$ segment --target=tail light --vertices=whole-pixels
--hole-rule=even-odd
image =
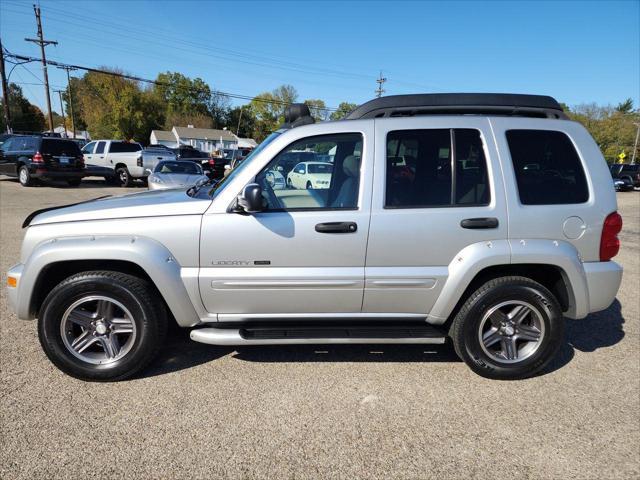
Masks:
[[[211,158],[208,161],[209,165],[215,165],[215,159]]]
[[[617,234],[622,230],[622,218],[616,211],[607,216],[604,222],[601,236],[600,249],[600,261],[608,261],[619,253],[620,243]]]
[[[32,159],[32,162],[35,163],[44,163],[44,160],[42,155],[39,151],[35,153]]]

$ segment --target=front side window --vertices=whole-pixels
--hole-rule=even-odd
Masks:
[[[569,137],[564,132],[545,130],[508,130],[506,134],[514,169],[521,203],[527,205],[571,204],[587,202],[589,195],[586,178],[580,159]]]
[[[332,209],[357,209],[362,149],[363,144],[362,135],[357,133],[342,134],[326,135],[306,138],[293,143],[275,157],[256,177],[256,181],[262,188],[266,206],[265,211]],[[318,161],[317,158],[329,158],[328,152],[334,152],[333,163]]]
[[[416,208],[487,205],[489,201],[489,186],[486,161],[481,137],[479,131],[471,129],[423,129],[415,130],[390,131],[387,136],[385,208]]]
[[[95,145],[95,142],[90,142],[90,143],[86,145],[82,148],[82,152],[85,154],[91,154],[93,153],[93,149]]]

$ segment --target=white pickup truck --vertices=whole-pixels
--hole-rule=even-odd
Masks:
[[[167,149],[143,149],[142,145],[138,143],[119,140],[96,140],[85,145],[82,150],[88,170],[97,176],[104,176],[107,181],[114,179],[123,187],[132,186],[134,179],[145,179],[160,161],[169,160],[175,160],[175,154]]]

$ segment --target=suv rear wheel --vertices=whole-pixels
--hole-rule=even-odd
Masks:
[[[18,178],[21,185],[27,187],[35,185],[33,184],[35,183],[30,174],[28,167],[24,165],[22,165],[19,169],[18,174]]]
[[[561,309],[555,297],[542,285],[528,278],[513,276],[494,279],[486,283],[468,297],[453,321],[451,332],[451,337],[457,354],[474,371],[482,376],[497,379],[519,379],[532,376],[542,370],[556,354],[562,342],[564,327]]]
[[[166,315],[161,301],[148,282],[130,275],[111,271],[88,271],[71,276],[54,288],[45,299],[41,308],[38,323],[39,338],[44,351],[54,364],[69,375],[85,380],[105,381],[126,379],[142,369],[154,358],[165,337],[167,325]]]

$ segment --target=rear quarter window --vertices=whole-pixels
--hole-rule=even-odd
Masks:
[[[79,147],[77,143],[72,141],[64,140],[43,139],[41,147],[42,152],[56,156],[61,155],[76,156],[80,156],[81,152]]]
[[[585,173],[579,156],[569,137],[564,132],[547,130],[507,130],[506,135],[512,160],[521,204],[528,205],[575,204],[587,202],[589,194]]]
[[[142,148],[139,144],[135,143],[123,142],[113,142],[110,144],[109,151],[111,153],[127,153],[136,152],[142,150]]]

